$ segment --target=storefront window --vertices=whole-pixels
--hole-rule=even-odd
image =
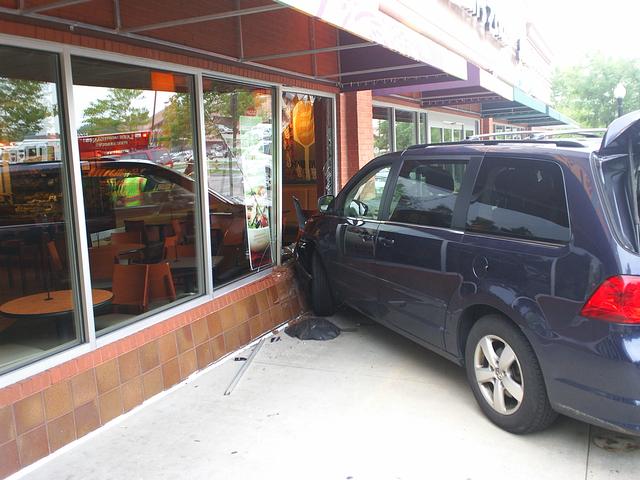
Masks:
[[[18,48],[2,46],[0,50],[0,371],[5,371],[77,343],[81,337],[72,280],[69,246],[73,245],[69,209],[64,200],[69,200],[68,164],[61,138],[59,87],[59,60],[57,55]],[[104,297],[94,298],[97,308],[108,298]]]
[[[282,92],[282,141],[283,203],[282,207],[284,228],[283,245],[289,245],[297,240],[300,222],[296,213],[296,199],[303,217],[307,218],[317,212],[317,201],[320,196],[333,193],[334,184],[332,136],[332,102],[330,98],[292,92]]]
[[[91,284],[94,294],[110,295],[110,300],[94,313],[98,335],[135,321],[140,314],[154,312],[203,293],[201,245],[196,210],[198,203],[197,173],[194,143],[193,78],[187,75],[72,56],[75,110],[78,131],[87,232],[89,236]],[[211,191],[210,198],[219,198]]]
[[[416,115],[414,112],[399,110],[395,109],[395,116],[396,140],[396,150],[401,151],[412,145],[416,145]]]
[[[443,129],[443,141],[446,142],[451,142],[453,138],[452,130],[450,128],[447,128]]]
[[[211,242],[215,265],[214,288],[271,264],[273,256],[274,230],[272,203],[273,159],[273,97],[271,89],[256,87],[204,78],[206,153],[209,188],[217,193],[218,198],[210,203]]]
[[[430,143],[434,144],[443,142],[443,129],[438,127],[431,127],[430,130]]]
[[[390,117],[391,109],[384,107],[377,107],[373,106],[373,131],[374,147],[373,145],[374,156],[378,156],[383,154],[388,153],[392,150],[391,143],[390,124],[391,126]]]
[[[418,143],[422,144],[427,142],[427,114],[425,113],[419,113],[419,136]]]

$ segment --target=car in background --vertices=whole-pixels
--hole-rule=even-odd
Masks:
[[[116,156],[116,160],[147,160],[157,164],[165,166],[170,168],[173,167],[174,160],[166,148],[149,148],[151,149],[138,150]]]
[[[298,270],[309,283],[312,308],[317,315],[329,315],[343,303],[462,366],[478,404],[488,418],[503,429],[515,433],[529,433],[547,428],[560,413],[610,429],[640,435],[640,225],[638,186],[640,171],[640,112],[634,112],[614,120],[596,146],[592,137],[572,131],[573,138],[524,138],[527,132],[518,132],[519,140],[486,138],[435,145],[420,145],[374,159],[350,180],[338,195],[319,199],[320,213],[308,219],[296,248]]]

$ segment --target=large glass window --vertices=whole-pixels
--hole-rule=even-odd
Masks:
[[[59,60],[57,55],[18,48],[0,46],[0,371],[8,370],[78,342],[81,336],[72,287],[72,270],[69,263],[71,242],[69,209],[65,204],[69,197],[67,160],[61,139],[59,86]],[[109,299],[108,294],[93,296],[97,308]]]
[[[274,231],[272,203],[273,161],[273,95],[270,89],[204,78],[204,89],[206,148],[209,187],[219,194],[217,200],[210,203],[211,242],[215,263],[214,287],[222,285],[272,263]]]
[[[423,112],[422,112],[420,113],[419,114],[419,134],[418,143],[422,144],[427,142],[427,128],[428,124],[427,119],[427,114]]]
[[[528,239],[557,242],[565,242],[569,240],[569,222],[562,173],[559,166],[552,162],[519,159],[516,163],[512,159],[496,158],[489,158],[484,160],[476,181],[467,218],[467,230],[474,232],[495,234]]]
[[[344,215],[350,217],[356,217],[374,219],[378,218],[380,208],[385,187],[390,171],[390,166],[384,166],[373,171],[355,186],[351,190],[346,196],[344,206]]]
[[[85,215],[90,247],[89,253],[92,289],[95,295],[110,295],[109,301],[95,311],[96,330],[101,334],[134,321],[139,314],[158,310],[203,293],[201,245],[196,210],[199,203],[195,163],[193,100],[194,79],[188,75],[73,56],[72,61],[76,123],[78,127],[80,155],[82,162]],[[211,192],[210,197],[219,199]]]
[[[334,186],[332,112],[332,99],[313,95],[290,92],[282,92],[282,155],[281,159],[282,179],[283,245],[290,245],[298,239],[300,221],[296,212],[300,210],[303,217],[307,218],[316,213],[318,197],[334,193]],[[283,253],[287,254],[292,249],[286,248]]]
[[[395,188],[390,210],[391,214],[389,220],[410,224],[448,228],[452,227],[452,221],[455,204],[466,168],[466,161],[446,161],[437,163],[418,161],[405,161],[401,171]]]
[[[401,151],[412,145],[416,145],[416,114],[413,112],[395,109],[395,116],[396,140],[396,150]]]
[[[443,129],[439,127],[430,127],[430,143],[435,144],[444,142],[443,141]]]
[[[391,123],[390,119],[391,115],[391,109],[384,107],[377,107],[373,106],[373,118],[372,122],[373,132],[373,137],[374,147],[373,145],[374,156],[378,156],[392,151],[391,138]]]

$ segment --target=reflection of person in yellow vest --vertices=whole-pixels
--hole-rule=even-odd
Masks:
[[[120,190],[123,198],[123,203],[125,207],[139,206],[142,205],[143,194],[146,183],[146,178],[140,177],[128,177],[123,180]]]

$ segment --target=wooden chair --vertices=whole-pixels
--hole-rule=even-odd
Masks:
[[[46,243],[49,264],[46,267],[49,271],[51,286],[52,289],[63,288],[68,288],[69,280],[69,272],[63,263],[59,254],[55,241],[51,240]]]
[[[196,253],[195,244],[178,244],[177,247],[177,255],[179,258],[192,257],[196,257]]]
[[[115,249],[111,246],[102,246],[89,248],[89,255],[91,278],[93,288],[110,288],[113,281],[113,276],[114,264],[118,263]]]
[[[174,261],[178,259],[178,239],[176,235],[170,236],[165,237],[164,242],[164,259]]]
[[[130,244],[135,243],[139,244],[143,243],[142,240],[142,233],[138,231],[131,231],[127,232],[115,232],[111,234],[111,245],[124,244]]]
[[[148,283],[149,273],[148,265],[144,264],[132,264],[128,265],[114,264],[113,271],[113,279],[112,290],[113,294],[112,305],[117,308],[121,307],[134,308],[140,313],[146,311],[148,307],[149,301],[148,297],[149,289]]]
[[[144,220],[124,220],[124,224],[125,232],[138,232],[143,243],[147,243],[147,234]],[[137,243],[136,241],[131,243]]]
[[[160,300],[165,301],[175,301],[177,297],[172,274],[169,264],[165,262],[148,265],[148,299],[149,303]]]
[[[185,234],[181,223],[179,219],[174,219],[170,221],[172,222],[171,223],[174,235],[177,239],[177,244],[181,244],[185,243]]]

